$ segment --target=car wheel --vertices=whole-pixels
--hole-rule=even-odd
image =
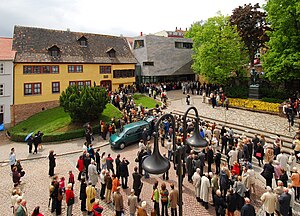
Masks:
[[[125,143],[124,142],[120,144],[120,149],[124,149],[125,147]]]

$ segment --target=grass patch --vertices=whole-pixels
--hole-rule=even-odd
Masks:
[[[43,131],[44,134],[53,132],[70,124],[71,120],[70,116],[66,113],[64,111],[62,107],[57,107],[55,108],[46,110],[36,114],[32,116],[26,120],[19,123],[15,126],[14,127],[9,129],[10,134],[11,133],[17,133],[26,134],[26,135],[32,131],[37,132],[38,130]]]
[[[104,121],[104,122],[108,122],[112,120],[110,119],[114,117],[117,119],[120,119],[123,115],[117,108],[112,105],[113,104],[108,103],[106,106],[106,108],[102,113],[100,117],[100,119]]]
[[[142,104],[143,107],[148,107],[148,109],[155,108],[156,104],[160,104],[158,105],[161,106],[161,102],[159,102],[147,96],[140,94],[134,94],[133,97],[134,101],[136,105]]]
[[[9,133],[13,141],[24,141],[26,135],[33,131],[34,132],[41,131],[45,134],[43,139],[45,142],[58,141],[81,137],[84,135],[83,130],[82,123],[72,123],[69,114],[65,112],[62,107],[58,107],[35,114],[26,120],[9,129]],[[111,104],[107,104],[105,109],[101,115],[100,119],[108,122],[114,117],[118,119],[122,117],[122,113],[116,108]],[[91,123],[95,131],[99,130],[99,122],[97,121],[91,122]]]

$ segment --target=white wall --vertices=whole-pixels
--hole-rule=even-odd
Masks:
[[[11,118],[10,105],[14,104],[13,103],[13,64],[12,60],[10,61],[6,61],[0,60],[0,64],[4,64],[4,74],[1,74],[0,72],[0,83],[3,84],[4,84],[4,96],[0,96],[0,105],[4,105],[4,121],[5,127],[9,127],[11,122]]]

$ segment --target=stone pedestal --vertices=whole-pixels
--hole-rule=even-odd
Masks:
[[[250,85],[249,88],[249,98],[252,99],[259,99],[259,85]]]

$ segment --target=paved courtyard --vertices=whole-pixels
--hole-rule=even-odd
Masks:
[[[44,149],[37,155],[29,155],[27,143],[16,143],[8,141],[2,133],[0,136],[0,174],[2,178],[0,198],[0,207],[1,215],[11,215],[10,202],[10,195],[13,184],[10,174],[10,169],[6,162],[11,147],[15,147],[16,153],[18,159],[27,159],[22,164],[27,174],[22,179],[21,189],[25,192],[24,198],[28,201],[28,209],[31,214],[33,209],[37,205],[41,206],[41,211],[46,215],[51,215],[48,206],[49,189],[50,179],[48,176],[48,161],[46,157],[52,148],[57,154],[63,156],[57,156],[57,165],[55,172],[59,177],[63,176],[67,178],[69,170],[73,170],[77,176],[76,162],[81,150],[84,139],[79,139],[62,143],[44,144]],[[286,119],[273,115],[252,112],[236,109],[229,109],[226,113],[226,121],[231,122],[272,132],[293,136],[294,132],[288,132]],[[183,207],[184,215],[214,215],[214,210],[211,206],[207,212],[194,198],[193,188],[185,177],[183,191]],[[96,137],[94,146],[103,146],[100,150],[111,153],[114,159],[118,152],[123,157],[128,158],[131,162],[129,169],[131,173],[136,164],[134,161],[137,151],[137,145],[130,146],[121,151],[112,150],[103,140]],[[200,115],[225,121],[225,110],[221,107],[213,109],[209,104],[203,104],[200,96],[192,96],[192,104],[197,107]],[[167,111],[178,110],[185,111],[187,107],[181,91],[173,91],[168,93],[171,103]],[[152,192],[152,185],[155,179],[144,180],[144,187],[141,196],[142,200],[146,200],[148,204],[148,213],[153,205],[150,199]],[[76,198],[73,215],[82,215],[78,201],[79,189],[79,182],[77,181],[75,185],[75,194]],[[259,198],[263,190],[261,182],[258,183],[258,192],[253,199],[256,206],[260,206]],[[112,206],[102,202],[101,204],[104,208],[103,215],[114,215]],[[129,189],[123,191],[125,207],[127,203],[127,196],[132,186],[132,180],[130,176],[129,181]],[[171,170],[169,183],[173,182],[177,188],[177,178],[172,168]],[[162,178],[157,178],[161,184]],[[63,208],[67,207],[64,201]],[[161,148],[163,152],[166,149]],[[64,209],[62,214],[65,215]]]

